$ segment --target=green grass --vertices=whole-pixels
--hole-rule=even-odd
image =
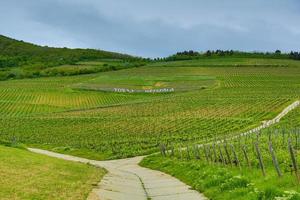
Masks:
[[[287,175],[283,178],[279,179],[274,172],[268,174],[267,178],[262,178],[261,171],[257,169],[248,170],[250,169],[244,167],[241,173],[238,168],[230,168],[219,165],[212,165],[195,160],[191,161],[177,159],[165,158],[158,156],[151,156],[146,158],[142,161],[141,165],[149,168],[162,171],[172,175],[178,178],[206,196],[211,199],[216,200],[232,200],[236,199],[251,200],[258,199],[271,200],[276,198],[274,197],[287,197],[281,199],[300,199],[300,189],[296,182],[295,177],[291,175]]]
[[[278,114],[282,109],[300,97],[300,72],[297,61],[273,59],[241,59],[237,60],[231,59],[226,65],[218,66],[203,66],[202,60],[194,61],[183,61],[164,63],[155,63],[155,66],[148,66],[81,76],[44,78],[8,81],[0,82],[0,124],[0,138],[10,141],[16,138],[18,142],[30,145],[97,159],[112,159],[152,153],[157,151],[159,143],[172,143],[176,146],[197,143],[216,136],[223,136],[240,132],[260,124],[264,120],[272,118]],[[98,91],[100,87],[109,88],[119,87],[126,88],[153,88],[174,87],[176,92],[165,94],[122,93]],[[217,65],[224,60],[215,59],[211,63]],[[243,67],[236,67],[241,61],[249,64]],[[293,66],[280,66],[285,62],[294,63]],[[259,63],[253,67],[251,63]],[[267,66],[268,60],[272,65]]]
[[[0,167],[0,194],[1,200],[22,199],[48,200],[63,199],[82,200],[86,199],[93,187],[93,185],[98,183],[101,179],[105,172],[104,170],[89,165],[66,161],[32,153],[22,149],[2,146],[0,144],[0,158],[1,162]]]

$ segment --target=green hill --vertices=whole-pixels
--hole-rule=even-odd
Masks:
[[[0,35],[0,67],[15,67],[27,65],[35,65],[33,66],[41,65],[45,67],[56,66],[66,64],[73,64],[77,62],[82,61],[100,59],[106,58],[113,59],[125,59],[130,60],[135,58],[128,55],[105,51],[100,50],[88,49],[79,49],[59,48],[55,48],[44,46],[44,47],[21,41],[16,40]]]
[[[0,80],[4,80],[14,78],[28,78],[44,76],[69,75],[85,74],[94,72],[116,70],[114,69],[136,66],[140,64],[141,59],[133,56],[113,52],[91,49],[80,49],[56,48],[44,46],[40,46],[22,41],[15,40],[2,35],[0,35]],[[63,68],[52,70],[45,70],[49,68],[56,67],[59,66],[64,66]],[[85,63],[88,61],[99,61],[99,63]]]

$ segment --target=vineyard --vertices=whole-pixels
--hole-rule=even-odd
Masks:
[[[300,199],[299,189],[300,179],[299,169],[300,163],[298,158],[300,146],[300,108],[298,107],[287,115],[277,124],[250,134],[231,137],[214,138],[211,142],[194,145],[187,145],[181,148],[175,148],[171,145],[162,144],[160,148],[161,150],[161,156],[153,156],[145,159],[142,165],[170,173],[187,182],[199,191],[204,191],[209,198],[216,199],[237,199],[241,198],[246,199]]]
[[[201,73],[201,71],[191,70],[186,70],[183,68],[176,68],[171,74],[169,68],[157,67],[141,67],[143,68],[130,69],[117,71],[113,73],[104,73],[96,78],[90,80],[83,83],[76,85],[80,88],[94,90],[101,90],[117,88],[123,88],[137,90],[146,90],[168,88],[172,88],[178,92],[203,89],[211,87],[216,83],[215,76],[211,76]]]
[[[0,63],[0,200],[253,200],[300,200],[300,9],[300,0],[276,1],[133,1],[62,0],[24,1],[9,0],[1,2]]]
[[[231,60],[220,65],[215,61],[210,62],[208,66],[203,66],[202,61],[187,61],[186,65],[182,61],[157,63],[142,67],[89,75],[76,76],[5,81],[0,83],[0,138],[9,141],[17,141],[29,145],[96,159],[109,159],[134,156],[156,152],[160,144],[171,144],[175,147],[198,144],[214,138],[221,137],[246,131],[277,115],[287,106],[300,97],[300,72],[296,61],[274,60],[267,65],[265,59]],[[158,94],[105,92],[96,89],[100,88],[119,88],[148,89],[157,89],[169,87],[174,88],[175,92]]]

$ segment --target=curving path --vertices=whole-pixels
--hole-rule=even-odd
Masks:
[[[190,189],[190,187],[177,179],[171,176],[161,172],[141,167],[137,164],[144,158],[142,156],[125,159],[106,161],[98,161],[61,154],[39,149],[29,148],[30,151],[54,157],[77,162],[87,163],[104,168],[108,171],[97,187],[92,192],[89,199],[108,200],[202,200],[207,199],[202,194]],[[257,132],[274,124],[279,122],[281,118],[300,105],[300,101],[296,101],[280,112],[274,119],[264,122],[262,125],[239,135],[245,135]]]
[[[206,199],[203,195],[194,190],[191,190],[190,187],[177,179],[171,176],[161,172],[141,167],[137,164],[142,160],[143,157],[136,157],[132,158],[108,161],[98,161],[61,154],[39,149],[29,148],[30,151],[66,160],[87,163],[104,168],[108,171],[97,187],[92,192],[90,199],[113,200],[202,200]]]

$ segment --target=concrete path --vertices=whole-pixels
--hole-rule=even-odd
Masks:
[[[88,163],[107,169],[108,173],[104,177],[97,187],[92,192],[91,196],[96,197],[101,200],[174,200],[202,200],[206,199],[203,195],[194,190],[191,190],[190,187],[177,179],[171,176],[161,172],[141,167],[137,164],[142,160],[143,157],[136,157],[132,158],[108,161],[98,161],[61,154],[39,149],[29,148],[29,150],[33,152],[67,160],[80,162],[84,163]]]

